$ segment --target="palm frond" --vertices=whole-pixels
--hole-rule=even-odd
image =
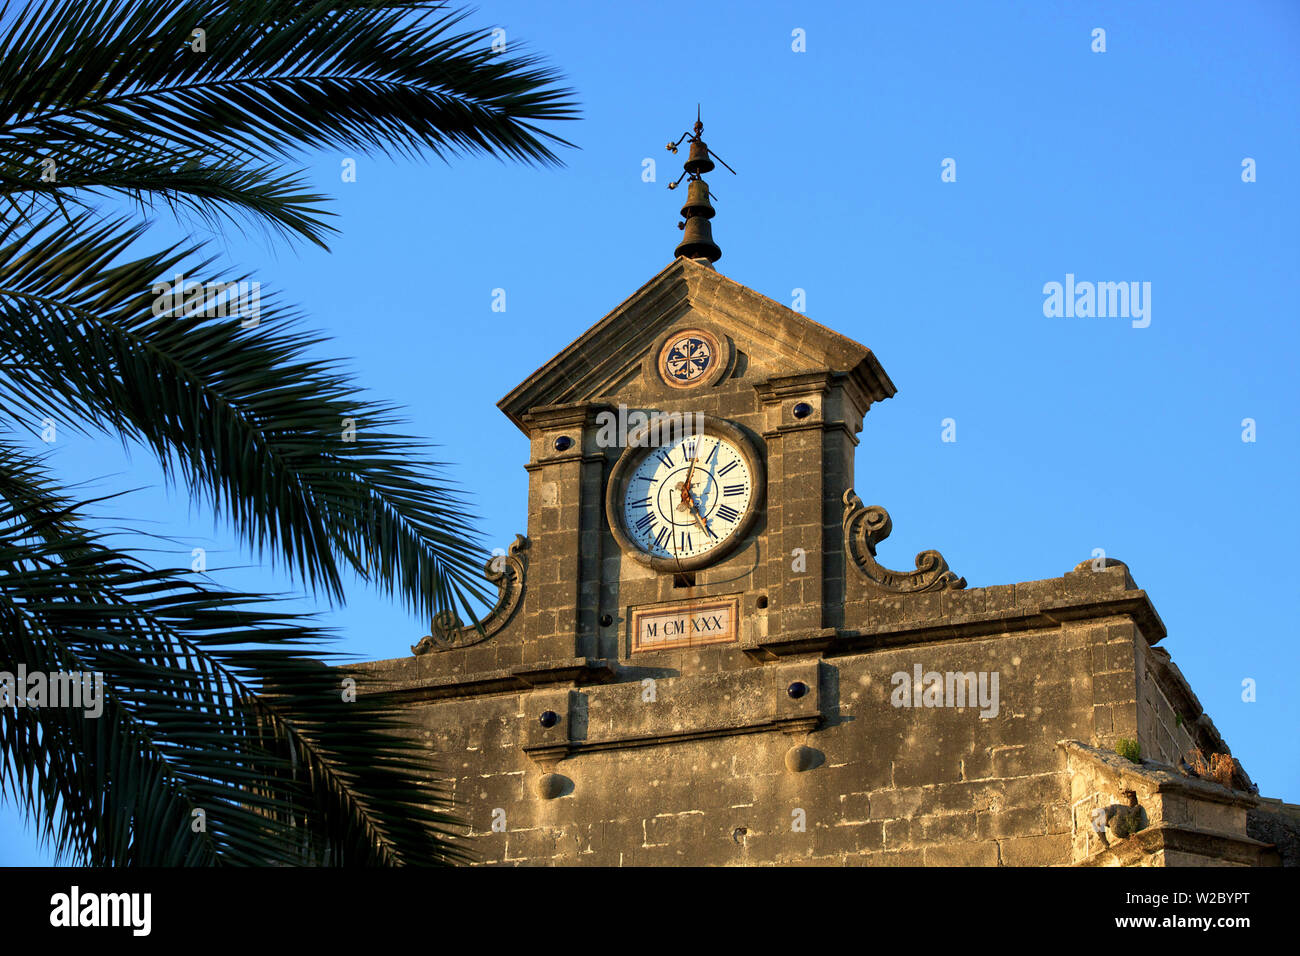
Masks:
[[[422,444],[406,436],[397,409],[368,398],[338,364],[308,357],[323,339],[300,331],[293,311],[258,293],[255,322],[230,311],[229,283],[251,282],[246,275],[215,277],[203,243],[143,253],[134,250],[150,224],[104,213],[101,200],[126,197],[142,216],[161,208],[215,225],[246,222],[323,245],[332,228],[302,172],[284,172],[275,161],[308,148],[444,159],[477,153],[548,166],[567,142],[545,126],[576,117],[570,91],[532,54],[492,50],[488,31],[463,29],[464,14],[421,0],[56,0],[0,13],[0,432],[36,427],[43,417],[140,443],[249,544],[334,601],[343,599],[343,572],[349,568],[428,617],[450,610],[474,618],[483,552],[462,494],[445,484]],[[69,708],[0,709],[0,795],[15,799],[61,854],[92,863],[449,862],[463,859],[421,747],[402,733],[404,718],[381,705],[383,687],[346,702],[320,643],[329,636],[299,614],[267,609],[268,597],[220,590],[115,548],[33,459],[0,440],[0,666],[103,673],[110,689],[99,719]],[[183,280],[175,300],[161,296],[175,277]],[[203,831],[191,826],[197,809],[209,811]],[[207,49],[190,46],[201,29]]]
[[[172,3],[130,0],[108,8],[96,0],[63,0],[23,12],[0,40],[0,47],[12,53],[0,67],[0,149],[42,146],[56,155],[63,143],[81,142],[86,134],[190,147],[202,155],[214,148],[253,159],[322,147],[448,157],[480,152],[541,164],[559,163],[550,145],[573,145],[538,124],[574,118],[571,91],[553,86],[559,77],[534,55],[494,52],[488,30],[455,31],[466,13],[445,13],[442,2],[382,3],[365,0],[186,0]],[[205,31],[206,52],[190,48],[195,29]]]
[[[88,230],[76,219],[0,234],[0,405],[33,422],[52,411],[140,441],[237,529],[256,550],[280,559],[309,585],[337,599],[342,596],[340,561],[429,618],[447,609],[473,616],[475,603],[486,599],[480,575],[485,552],[472,529],[474,517],[461,497],[438,481],[436,463],[420,459],[421,444],[393,430],[400,424],[392,407],[364,399],[364,393],[336,364],[303,357],[320,339],[293,329],[293,314],[282,311],[270,295],[261,299],[257,326],[245,328],[240,315],[187,314],[188,298],[158,307],[158,287],[198,250],[174,249],[139,259],[117,262],[140,231],[112,221]]]
[[[35,459],[0,444],[0,669],[12,673],[21,662],[33,673],[102,673],[105,687],[101,716],[69,707],[0,708],[0,789],[44,821],[58,851],[92,865],[253,864],[319,862],[350,863],[438,863],[466,858],[450,841],[454,818],[432,807],[444,800],[418,744],[394,738],[400,719],[365,695],[345,702],[338,673],[319,660],[326,635],[293,615],[266,611],[264,596],[236,593],[185,580],[184,574],[149,569],[82,528],[79,507],[57,493]]]
[[[207,226],[215,229],[226,223],[268,226],[285,239],[301,236],[326,249],[325,236],[335,230],[324,220],[332,214],[322,208],[328,197],[310,191],[302,172],[284,173],[275,165],[250,166],[220,165],[174,150],[145,143],[112,142],[108,144],[80,143],[61,152],[57,165],[48,168],[30,161],[17,165],[0,153],[0,196],[26,195],[34,205],[20,217],[29,224],[39,220],[41,212],[49,213],[57,200],[84,212],[96,212],[101,199],[119,194],[132,202],[142,215],[164,206],[175,215],[194,214]]]

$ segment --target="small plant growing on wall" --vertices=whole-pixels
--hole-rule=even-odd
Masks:
[[[1119,738],[1116,743],[1115,752],[1122,757],[1134,763],[1141,763],[1141,750],[1139,742],[1135,739],[1125,738]]]
[[[1214,753],[1207,758],[1199,748],[1195,748],[1184,755],[1184,761],[1196,776],[1209,780],[1231,789],[1237,766],[1234,758],[1227,754]]]

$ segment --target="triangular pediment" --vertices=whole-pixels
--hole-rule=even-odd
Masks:
[[[672,328],[694,320],[722,330],[734,343],[747,368],[761,377],[823,371],[856,376],[870,401],[891,397],[896,390],[870,349],[721,274],[702,262],[679,257],[504,397],[497,406],[527,433],[524,416],[537,407],[612,400],[638,383],[647,355]]]

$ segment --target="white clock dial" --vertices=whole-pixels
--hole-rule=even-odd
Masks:
[[[729,539],[749,513],[754,499],[755,479],[740,448],[726,439],[703,433],[650,449],[628,478],[623,509],[624,527],[633,544],[651,557],[673,559],[699,558],[713,551]]]

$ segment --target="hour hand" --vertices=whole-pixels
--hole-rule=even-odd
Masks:
[[[690,485],[684,481],[681,481],[672,487],[677,492],[681,492],[681,501],[677,502],[677,510],[682,511],[688,511],[693,509],[694,505],[693,497],[690,493]]]
[[[708,536],[716,538],[717,536],[708,526],[704,520],[698,506],[695,501],[693,496],[690,496],[688,500],[690,509],[692,512],[696,523]]]

